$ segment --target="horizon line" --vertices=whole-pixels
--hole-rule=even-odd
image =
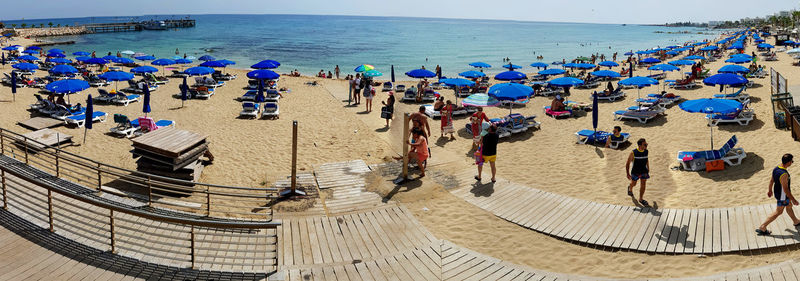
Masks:
[[[527,20],[505,19],[477,18],[440,17],[426,17],[404,16],[386,16],[364,15],[330,14],[280,14],[234,13],[230,14],[224,13],[181,14],[178,13],[174,14],[154,14],[132,15],[102,16],[59,17],[43,18],[14,19],[8,20],[0,18],[0,22],[28,21],[45,20],[70,19],[103,18],[126,17],[168,16],[199,16],[222,15],[233,16],[238,15],[269,16],[267,15],[280,16],[329,16],[352,17],[388,18],[430,19],[461,20],[479,20],[490,21],[513,22],[548,23],[579,24],[621,25],[654,26],[672,27],[664,25],[669,23],[611,23],[589,22],[561,21],[547,21]],[[708,22],[694,22],[690,21],[690,23],[698,23],[700,24]]]

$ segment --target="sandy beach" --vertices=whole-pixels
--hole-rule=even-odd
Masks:
[[[370,164],[387,162],[402,151],[402,112],[415,112],[419,104],[396,103],[395,118],[388,129],[380,117],[380,101],[386,100],[386,93],[378,93],[371,113],[365,112],[364,105],[348,106],[348,81],[305,77],[282,77],[278,85],[292,90],[280,100],[280,120],[238,119],[242,104],[235,99],[245,92],[247,70],[230,68],[225,70],[239,77],[220,88],[210,100],[189,100],[183,108],[177,98],[179,79],[173,79],[152,94],[150,117],[175,120],[177,128],[208,135],[216,161],[204,170],[201,181],[216,184],[244,186],[266,186],[290,173],[292,120],[300,122],[298,168],[302,171],[323,163],[361,159]],[[599,129],[610,131],[616,124],[631,135],[631,141],[644,137],[649,142],[651,173],[645,198],[660,208],[710,208],[760,204],[774,201],[764,195],[772,167],[779,164],[780,155],[800,150],[800,143],[793,141],[788,131],[776,129],[773,123],[769,78],[755,79],[756,86],[747,90],[757,118],[747,126],[723,125],[713,129],[714,147],[718,148],[734,134],[748,155],[741,165],[710,173],[676,170],[676,155],[679,150],[705,150],[710,148],[709,128],[703,114],[687,113],[672,105],[665,114],[646,124],[613,121],[611,113],[636,104],[637,90],[625,90],[627,97],[621,101],[599,104]],[[406,205],[435,236],[497,258],[543,270],[610,278],[675,277],[698,276],[754,267],[800,257],[800,252],[788,246],[769,251],[702,257],[691,255],[658,255],[595,249],[562,241],[509,223],[455,197],[430,178],[424,178],[416,189],[400,191],[392,198]],[[543,115],[542,107],[550,104],[552,98],[536,97],[523,107],[512,109],[516,114],[537,115],[542,129],[527,132],[502,140],[498,148],[498,176],[524,185],[568,196],[594,201],[623,205],[633,204],[626,194],[625,161],[633,145],[619,150],[576,144],[574,132],[592,127],[591,115],[557,120]],[[54,130],[75,136],[77,144],[64,150],[124,168],[136,169],[130,153],[131,140],[105,135],[115,123],[110,119],[104,123],[96,123],[81,145],[84,130],[61,126]],[[471,138],[463,128],[469,119],[457,116],[455,126],[458,130],[456,139],[439,138],[439,120],[430,120],[432,158],[428,161],[431,171],[450,173],[475,167],[470,152]],[[27,105],[35,102],[36,89],[19,89],[14,102],[7,86],[0,89],[0,127],[22,133],[29,132],[16,123],[32,117]],[[784,53],[778,53],[779,62],[758,62],[790,78],[800,75],[800,69],[791,65],[793,59]],[[141,102],[127,106],[95,105],[95,111],[124,114],[132,118],[141,116]],[[718,87],[705,86],[692,90],[666,90],[687,99],[705,98],[720,92]],[[569,100],[589,103],[591,90],[572,89]],[[386,181],[376,180],[372,188],[384,195],[393,187]],[[508,108],[486,108],[489,118],[508,115]],[[95,88],[70,96],[70,100],[84,102],[88,94],[97,95]],[[704,65],[712,74],[726,63],[721,59]],[[641,96],[661,91],[660,85],[641,89]],[[455,101],[452,90],[439,90],[446,98]],[[398,84],[412,85],[416,81],[405,77]],[[639,67],[635,75],[647,75],[649,71]],[[17,39],[14,44],[31,44],[24,39]],[[678,78],[679,73],[667,73],[669,79]],[[12,68],[7,64],[0,72],[8,73]],[[526,68],[522,72],[533,74],[536,69]],[[749,45],[745,53],[750,54],[755,48]],[[377,81],[389,79],[386,74]]]

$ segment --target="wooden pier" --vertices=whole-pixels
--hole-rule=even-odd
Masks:
[[[145,30],[145,26],[149,21],[145,21],[141,22],[110,23],[87,24],[82,26],[93,33],[122,32],[140,31]],[[164,23],[167,29],[180,28],[186,28],[195,27],[196,21],[192,19],[181,19],[179,20],[163,20]]]

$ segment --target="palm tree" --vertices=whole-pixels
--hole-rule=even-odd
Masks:
[[[22,23],[21,25],[21,29],[22,27],[23,29],[27,27],[27,24],[26,23]]]
[[[12,28],[16,28],[17,24],[12,24]]]
[[[51,29],[52,28],[54,24],[51,22],[49,22],[48,25]]]
[[[43,22],[42,24],[41,22],[39,25],[40,28],[43,28],[44,26]]]
[[[57,27],[61,27],[61,24],[57,24]]]

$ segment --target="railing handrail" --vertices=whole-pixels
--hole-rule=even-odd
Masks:
[[[162,182],[166,184],[175,184],[196,185],[208,187],[242,190],[253,191],[262,191],[275,193],[279,192],[277,188],[240,187],[197,182],[171,178],[143,172],[131,170],[100,162],[86,157],[71,153],[26,137],[17,133],[6,129],[0,128],[0,135],[4,135],[9,136],[5,133],[10,133],[14,137],[23,139],[37,144],[45,148],[37,152],[43,152],[54,157],[56,153],[62,158],[66,153],[66,155],[80,159],[94,164],[96,165],[84,165],[75,161],[70,161],[76,164],[85,167],[94,171],[99,171],[109,174],[113,174],[107,171],[104,171],[100,168],[106,167],[130,173],[132,177],[136,177],[142,181],[149,180],[151,181]],[[48,151],[50,149],[57,150],[57,152]]]
[[[79,201],[112,211],[119,212],[156,221],[174,223],[201,227],[218,228],[257,229],[263,229],[276,228],[282,223],[270,221],[268,222],[250,221],[227,221],[209,220],[182,218],[158,214],[137,209],[121,207],[91,198],[76,194],[53,187],[52,185],[35,178],[28,177],[6,167],[0,166],[0,171],[7,173],[31,183],[44,188],[51,192],[55,192]]]

